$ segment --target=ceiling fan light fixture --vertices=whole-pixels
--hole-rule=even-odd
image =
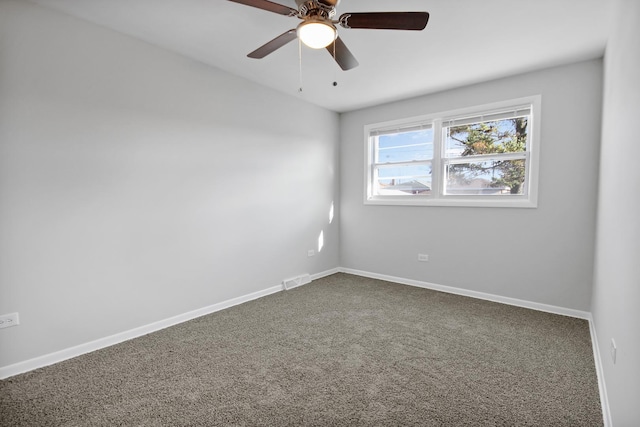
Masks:
[[[337,34],[336,28],[330,22],[311,20],[307,20],[299,25],[297,29],[297,34],[301,41],[307,46],[314,49],[319,49],[327,47],[336,40]]]

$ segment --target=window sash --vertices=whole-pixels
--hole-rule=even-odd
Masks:
[[[458,126],[481,123],[483,122],[504,120],[509,119],[531,116],[531,106],[524,106],[514,107],[513,109],[498,111],[500,112],[491,112],[465,117],[463,116],[449,117],[442,120],[442,127],[444,128]]]
[[[414,160],[412,161],[391,162],[379,163],[373,163],[373,167],[376,168],[393,167],[414,165],[429,164],[433,163],[433,160]]]
[[[499,160],[515,160],[522,159],[526,160],[529,156],[527,151],[521,151],[523,152],[496,153],[481,155],[460,156],[452,157],[442,157],[441,160],[442,164],[451,164],[472,163],[484,161]]]
[[[371,137],[411,132],[421,130],[427,130],[432,128],[432,123],[414,123],[406,125],[386,128],[381,128],[370,131],[369,136]]]
[[[495,196],[497,192],[501,187],[503,191],[505,187],[495,186],[491,185],[494,181],[488,181],[488,178],[493,178],[495,171],[490,174],[485,172],[493,168],[487,168],[482,175],[470,177],[468,181],[476,181],[476,185],[480,182],[484,183],[479,187],[470,187],[457,185],[449,185],[450,170],[449,166],[456,165],[468,165],[470,166],[475,164],[479,166],[494,161],[524,161],[525,172],[528,164],[527,158],[492,158],[490,159],[476,160],[461,162],[449,162],[443,163],[443,182],[442,195],[446,197],[453,196],[471,196],[471,195],[484,197]],[[497,195],[500,197],[526,197],[528,194],[528,178],[526,172],[520,182],[515,183],[521,191],[513,194],[501,192]],[[476,191],[475,195],[468,191]],[[502,173],[498,176],[502,178]]]

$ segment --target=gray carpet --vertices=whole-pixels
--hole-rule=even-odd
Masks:
[[[583,320],[344,274],[336,274],[293,290],[275,294],[93,353],[1,381],[0,385],[0,418],[2,426],[215,426],[219,425],[328,426],[599,426],[603,425],[588,324]]]

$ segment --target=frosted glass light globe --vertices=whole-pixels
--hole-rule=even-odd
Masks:
[[[325,48],[336,40],[337,34],[335,27],[329,23],[314,21],[307,21],[300,24],[297,29],[297,34],[301,41],[310,48],[317,49]]]

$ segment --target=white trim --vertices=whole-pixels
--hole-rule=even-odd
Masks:
[[[336,268],[335,268],[311,275],[311,280],[314,281],[318,279],[342,272],[342,268],[338,267]]]
[[[604,427],[611,427],[613,426],[606,388],[604,373],[598,339],[597,338],[595,326],[592,316],[590,315],[588,320],[590,331],[596,370],[598,381],[599,392],[603,414],[603,419]]]
[[[68,348],[7,366],[0,367],[0,380],[16,375],[47,366],[107,347],[179,324],[206,315],[237,305],[272,294],[283,291],[283,284],[269,288],[188,312],[126,331]],[[339,267],[310,275],[312,281],[340,272]]]
[[[370,199],[365,202],[366,205],[384,205],[389,206],[393,205],[402,206],[419,206],[424,207],[428,206],[439,207],[475,207],[482,208],[486,207],[493,208],[538,208],[531,200],[527,200],[518,195],[490,196],[475,196],[475,199],[462,196],[448,195],[447,198],[429,198],[429,196],[411,195],[406,196],[402,195],[392,196],[378,196],[374,199]],[[432,183],[435,182],[435,177],[432,177]]]
[[[409,279],[345,268],[341,268],[341,272],[376,279],[428,289],[459,295],[501,303],[556,314],[589,320],[591,316],[589,312],[528,301],[493,294],[442,285],[432,283]]]
[[[82,344],[72,347],[0,368],[0,380],[19,374],[50,365],[123,342],[154,332],[209,314],[246,302],[282,291],[282,286],[278,285],[242,296],[234,298],[215,304],[185,313],[119,333]]]

